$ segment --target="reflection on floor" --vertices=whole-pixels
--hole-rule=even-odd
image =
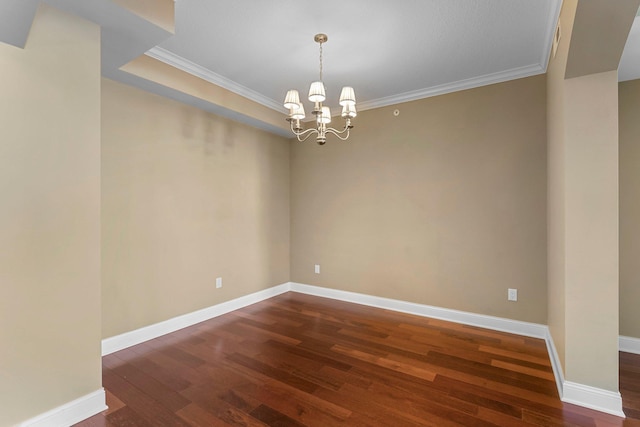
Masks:
[[[351,427],[402,426],[594,426],[640,426],[640,356],[621,352],[621,386],[627,419],[560,402],[544,341],[515,335],[290,292],[262,302],[103,357],[103,379],[109,409],[79,424],[83,426],[347,426]]]

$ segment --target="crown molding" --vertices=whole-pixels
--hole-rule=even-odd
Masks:
[[[547,60],[542,64],[534,64],[472,78],[426,88],[358,103],[358,110],[363,111],[422,99],[445,94],[532,76],[545,73]],[[281,113],[283,107],[276,101],[192,62],[160,47],[155,47],[144,53],[148,56],[240,95]],[[332,115],[340,115],[340,110],[332,111]]]
[[[499,72],[439,85],[382,98],[358,103],[358,110],[360,111],[413,101],[454,92],[522,78],[544,73],[545,71],[538,63],[526,66]]]
[[[154,47],[146,52],[145,55],[160,61],[209,82],[249,99],[262,105],[277,111],[283,114],[283,109],[280,103],[253,90],[239,84],[206,68],[201,66],[160,47]]]

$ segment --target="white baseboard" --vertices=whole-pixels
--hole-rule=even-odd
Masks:
[[[114,352],[247,306],[290,291],[338,300],[458,323],[545,340],[559,394],[562,401],[623,417],[621,395],[617,393],[564,380],[563,370],[549,328],[545,325],[473,313],[357,293],[291,282],[289,282],[226,302],[103,340],[102,345],[102,354],[106,355]],[[640,339],[620,337],[620,350],[640,353]]]
[[[633,353],[636,354],[640,354],[640,339],[638,338],[623,336],[619,336],[619,350],[623,352]]]
[[[567,381],[565,381],[561,363],[551,335],[548,326],[544,325],[466,312],[362,294],[296,283],[291,283],[291,291],[329,298],[354,303],[448,321],[531,337],[545,339],[558,391],[562,401],[623,417],[621,395],[617,393]]]
[[[563,386],[563,390],[562,401],[568,403],[574,404],[625,418],[625,415],[622,408],[622,399],[619,392],[614,392],[568,381],[564,381]]]
[[[107,409],[104,388],[100,389],[49,411],[19,424],[20,427],[66,427],[77,423],[101,412]]]
[[[562,365],[550,331],[547,326],[547,333],[545,337],[545,340],[551,364],[554,375],[559,396],[562,398],[563,396],[563,386],[565,381],[564,378]]]
[[[308,285],[291,282],[291,291],[329,298],[364,305],[433,318],[474,326],[536,338],[546,339],[548,327],[545,325],[502,318],[466,312],[386,298]]]
[[[151,325],[102,340],[102,355],[104,356],[123,349],[158,337],[178,330],[216,317],[247,306],[267,299],[286,292],[290,290],[290,283],[285,283],[280,285],[247,295],[222,303]]]
[[[593,387],[565,380],[561,363],[552,337],[550,331],[545,340],[547,344],[550,359],[560,398],[564,402],[573,404],[618,416],[624,418],[625,416],[622,407],[622,399],[620,393]]]

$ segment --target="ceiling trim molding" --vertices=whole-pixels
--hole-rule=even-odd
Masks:
[[[253,90],[239,84],[225,77],[215,73],[210,70],[177,55],[167,50],[160,47],[154,47],[144,54],[148,56],[207,81],[265,106],[279,112],[284,112],[281,104]]]
[[[445,94],[518,79],[545,73],[547,68],[541,64],[533,64],[525,66],[472,78],[426,88],[358,103],[358,110],[363,111],[422,99]],[[240,95],[276,111],[282,112],[281,104],[276,101],[203,67],[160,47],[155,47],[144,53],[148,56]],[[332,111],[332,115],[339,114],[338,110]]]
[[[441,85],[433,86],[423,89],[407,92],[400,94],[359,103],[358,106],[360,111],[413,101],[463,90],[470,89],[492,84],[499,83],[545,73],[545,70],[538,64],[533,64],[508,70],[468,79],[458,81]]]
[[[161,84],[122,70],[111,70],[102,75],[108,78],[121,83],[180,102],[223,117],[278,135],[288,138],[292,137],[289,127],[278,127],[272,124],[242,113],[216,104],[207,100]],[[283,123],[285,115],[283,113]]]

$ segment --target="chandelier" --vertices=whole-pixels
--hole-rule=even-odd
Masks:
[[[339,103],[342,107],[342,111],[341,115],[345,122],[343,130],[338,130],[327,126],[331,121],[331,112],[329,107],[322,105],[326,98],[323,80],[322,44],[327,42],[328,38],[326,34],[321,33],[314,36],[314,41],[319,43],[319,80],[312,83],[309,90],[308,98],[314,105],[312,113],[315,117],[315,128],[305,129],[302,127],[301,122],[305,117],[304,107],[299,98],[299,94],[297,90],[289,90],[286,95],[284,105],[289,111],[289,115],[287,119],[290,123],[292,132],[296,135],[298,141],[304,141],[309,138],[312,134],[317,134],[316,140],[319,145],[324,145],[326,142],[326,137],[328,133],[335,135],[342,140],[346,140],[349,136],[349,132],[353,127],[350,120],[356,117],[356,103],[354,91],[352,87],[343,87],[340,96]]]

